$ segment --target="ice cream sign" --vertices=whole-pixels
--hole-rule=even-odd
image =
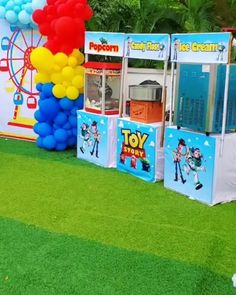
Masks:
[[[157,60],[167,60],[169,56],[170,41],[169,36],[168,34],[126,34],[125,39],[125,49],[124,56],[128,58],[148,59]]]
[[[231,33],[215,33],[193,34],[176,34],[172,35],[171,40],[171,59],[173,62],[177,62],[208,63],[228,63],[230,57],[231,39]]]
[[[87,54],[112,56],[123,57],[124,47],[125,34],[121,33],[115,33],[95,32],[86,32],[85,35],[85,53]]]

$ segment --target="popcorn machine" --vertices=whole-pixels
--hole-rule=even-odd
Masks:
[[[85,111],[99,114],[112,115],[119,114],[120,93],[121,81],[121,71],[122,65],[118,63],[92,62],[88,62],[84,64],[85,68]]]

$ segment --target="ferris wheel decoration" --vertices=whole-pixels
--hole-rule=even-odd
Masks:
[[[15,87],[15,91],[13,95],[13,99],[14,109],[13,120],[7,123],[9,125],[18,126],[28,128],[32,128],[35,122],[32,118],[28,120],[20,115],[21,109],[23,106],[29,109],[35,110],[37,108],[38,92],[35,85],[34,80],[34,76],[36,73],[36,69],[32,65],[30,61],[30,55],[34,48],[41,46],[43,42],[42,37],[38,31],[32,29],[26,30],[22,30],[16,27],[11,27],[12,36],[4,36],[1,40],[1,49],[6,52],[6,56],[0,60],[0,72],[8,72],[9,76],[9,80],[13,83]]]

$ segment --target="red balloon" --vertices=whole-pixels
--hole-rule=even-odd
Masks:
[[[77,3],[74,8],[75,17],[76,15],[78,17],[79,16],[80,18],[83,13],[86,6],[84,4],[78,3]]]
[[[73,5],[69,5],[68,3],[64,4],[60,4],[57,9],[57,15],[61,17],[64,16],[71,16],[73,15],[73,11],[74,11]]]
[[[81,14],[81,18],[85,19],[83,20],[88,20],[92,18],[93,14],[93,12],[92,8],[88,5],[87,5],[84,10],[83,14]]]
[[[60,46],[60,50],[58,51],[60,51],[66,54],[66,55],[70,55],[72,52],[74,48],[72,45],[68,44],[63,44]]]
[[[83,4],[87,4],[87,0],[78,0],[79,3]]]
[[[86,28],[85,29],[85,24],[83,20],[79,18],[75,18],[77,19],[74,19],[76,27],[77,35],[79,32],[79,34],[84,32]]]
[[[76,44],[75,48],[80,48],[78,49],[84,48],[85,40],[85,34],[78,36],[76,40]]]
[[[42,23],[44,24],[40,24],[39,29],[40,33],[45,36],[48,36],[50,33],[50,28],[47,23]]]
[[[53,5],[48,5],[47,8],[47,14],[52,15],[55,17],[56,15],[56,7]]]
[[[56,0],[47,0],[47,4],[50,5],[51,5],[55,4]]]
[[[45,19],[46,15],[44,11],[40,9],[36,9],[38,10],[35,10],[32,16],[33,20],[38,24],[42,23]]]
[[[76,33],[76,29],[75,24],[76,26],[74,19],[70,17],[68,17],[64,16],[66,17],[61,17],[58,19],[57,20],[55,24],[55,29],[56,35],[60,38],[74,38],[74,36]]]
[[[53,54],[56,54],[58,51],[58,44],[57,44],[52,40],[48,41],[44,44],[44,47],[48,48]]]

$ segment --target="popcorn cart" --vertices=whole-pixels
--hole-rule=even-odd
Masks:
[[[99,32],[85,32],[85,39],[85,75],[84,109],[77,112],[78,125],[77,148],[77,157],[79,158],[107,168],[116,167],[116,160],[117,132],[117,120],[121,113],[123,88],[123,63],[124,42],[125,34],[121,33]],[[89,60],[90,55],[103,55],[105,62],[95,62]],[[123,62],[118,63],[110,62],[112,57],[115,57],[119,59]]]
[[[84,64],[85,68],[85,111],[100,114],[110,115],[114,115],[119,113],[119,108],[121,76],[121,71],[122,65],[118,63],[92,62],[88,62]]]

